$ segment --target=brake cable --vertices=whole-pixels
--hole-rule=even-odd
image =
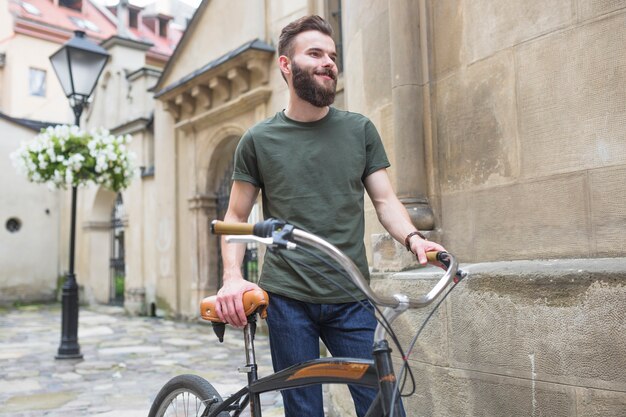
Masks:
[[[458,278],[455,278],[453,284],[434,306],[416,333],[409,345],[409,349],[406,355],[395,332],[377,305],[364,292],[363,294],[374,308],[378,314],[375,318],[390,336],[394,344],[400,352],[403,365],[397,379],[390,407],[391,414],[398,396],[407,397],[415,393],[416,384],[413,372],[409,362],[409,358],[420,334],[439,307],[464,276],[461,273]],[[269,248],[270,252],[277,254],[293,271],[294,269],[286,258],[277,249],[282,247],[294,250],[294,246],[287,245],[293,243],[287,239],[293,230],[293,225],[282,224],[287,227],[278,229],[278,233],[274,233],[274,239],[278,238],[278,245]],[[366,305],[337,281],[321,271],[296,259],[290,260],[299,265],[320,276],[330,282],[352,298],[367,310]],[[298,244],[295,249],[299,249],[313,257],[351,282],[350,278],[344,270],[329,262],[321,256],[310,250]],[[410,393],[406,394],[401,393],[405,386],[408,377],[413,385]],[[403,380],[401,388],[399,382]]]
[[[279,257],[295,272],[294,268],[290,265],[289,260],[303,267],[327,280],[360,304],[363,308],[368,309],[366,304],[346,288],[333,278],[315,268],[296,259],[287,260],[282,253],[278,253]],[[364,294],[367,299],[383,321],[380,320],[375,313],[375,318],[391,336],[392,340],[403,356],[404,354],[400,343],[395,333],[377,305],[365,294]],[[351,282],[349,278],[342,269],[339,269],[327,261],[327,260],[310,250],[299,245],[298,248],[309,255],[314,257],[324,264],[328,267],[336,271],[350,282]]]

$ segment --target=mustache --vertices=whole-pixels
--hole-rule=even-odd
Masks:
[[[319,75],[327,76],[333,79],[334,80],[336,80],[336,74],[330,69],[322,69],[314,72],[314,74]]]

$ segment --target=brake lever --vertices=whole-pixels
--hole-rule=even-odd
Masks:
[[[230,235],[225,237],[226,243],[257,243],[265,245],[271,248],[275,248],[279,247],[284,248],[291,250],[295,249],[297,246],[295,243],[287,241],[275,242],[275,239],[271,237],[265,238],[258,237],[253,235]]]
[[[447,252],[439,252],[437,256],[437,260],[443,264],[446,268],[446,269],[450,267],[450,260]],[[455,275],[453,279],[454,283],[456,284],[462,280],[463,279],[467,277],[467,272],[462,270],[458,267]]]

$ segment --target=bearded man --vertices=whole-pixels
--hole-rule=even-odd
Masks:
[[[319,16],[306,16],[287,25],[280,34],[278,66],[289,88],[289,102],[284,110],[250,128],[243,136],[236,150],[232,189],[225,222],[246,222],[261,189],[264,217],[281,218],[299,228],[322,237],[336,246],[353,260],[365,278],[370,279],[364,244],[364,190],[370,196],[380,221],[390,234],[415,254],[422,265],[427,263],[425,252],[445,250],[440,245],[423,239],[411,222],[408,213],[393,191],[386,169],[389,165],[379,134],[371,121],[362,115],[333,108],[337,79],[336,50],[330,25]],[[270,301],[267,320],[274,371],[320,356],[319,339],[333,356],[371,359],[373,339],[376,322],[372,308],[354,285],[323,263],[308,255],[295,252],[273,253],[267,251],[259,286],[269,293]],[[241,267],[245,249],[240,245],[223,245],[224,284],[217,294],[216,311],[222,320],[239,328],[247,323],[242,304],[242,293],[258,287],[242,278]],[[321,385],[282,391],[286,417],[324,417]],[[363,417],[376,395],[375,389],[359,386],[349,386],[358,416]]]

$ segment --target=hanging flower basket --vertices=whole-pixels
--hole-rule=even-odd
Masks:
[[[116,192],[126,188],[137,174],[135,163],[136,155],[127,148],[132,138],[130,135],[115,136],[105,129],[96,129],[87,134],[76,126],[58,125],[41,131],[34,140],[24,144],[10,155],[14,164],[20,173],[27,177],[32,182],[46,184],[50,189],[89,185],[99,185]]]

